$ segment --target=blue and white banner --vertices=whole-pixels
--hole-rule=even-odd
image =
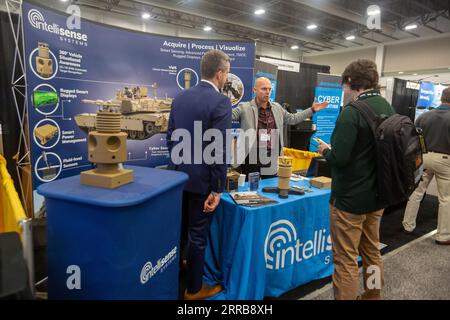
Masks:
[[[28,95],[30,140],[33,177],[33,190],[43,183],[77,174],[92,167],[87,158],[87,132],[93,128],[96,111],[108,105],[119,106],[124,114],[122,100],[133,100],[122,120],[122,130],[127,131],[128,164],[155,167],[167,164],[169,158],[165,132],[172,99],[180,92],[199,83],[200,79],[200,60],[204,53],[211,49],[221,49],[231,57],[231,67],[228,93],[233,105],[252,98],[252,93],[255,46],[254,42],[235,42],[178,38],[131,31],[82,20],[77,30],[69,21],[72,17],[35,4],[23,2],[24,38]]]
[[[312,136],[310,142],[310,151],[315,153],[318,149],[318,145],[312,138],[318,138],[329,144],[331,140],[331,136],[334,130],[337,119],[339,115],[342,103],[343,92],[341,82],[341,77],[333,75],[319,73],[318,75],[317,86],[315,90],[315,95],[317,102],[328,102],[329,106],[325,109],[313,115],[313,121],[316,126],[317,131]]]
[[[436,108],[441,105],[441,101],[442,92],[447,86],[439,85],[429,82],[423,82],[420,84],[419,99],[418,97],[417,107],[432,108]]]
[[[442,91],[447,87],[442,85],[438,85],[430,82],[422,82],[420,85],[420,89],[419,94],[416,111],[416,119],[422,114],[427,111],[438,107],[441,105],[441,101]]]

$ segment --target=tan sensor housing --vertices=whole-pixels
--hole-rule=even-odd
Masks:
[[[120,131],[120,113],[98,111],[97,116],[96,127],[97,131],[90,132],[88,140],[88,153],[89,161],[97,164],[97,168],[91,170],[85,171],[81,173],[81,184],[104,188],[111,189],[133,182],[133,171],[128,169],[124,169],[119,165],[127,160],[127,151],[126,144],[127,134]]]
[[[46,78],[50,77],[53,73],[53,63],[50,57],[48,44],[39,42],[38,45],[38,57],[37,55],[35,59],[36,61],[36,69],[37,73]]]

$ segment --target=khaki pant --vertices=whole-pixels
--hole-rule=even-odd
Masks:
[[[364,286],[364,292],[362,299],[381,299],[381,290],[384,282],[383,267],[383,263],[379,247],[379,230],[381,218],[384,210],[362,215],[353,214],[342,211],[331,205],[330,208],[330,225],[332,241],[332,250],[334,267],[333,282],[335,299],[340,300],[354,300],[358,298],[359,284],[358,255],[362,256]]]
[[[437,231],[435,239],[439,241],[450,241],[450,156],[443,154],[429,152],[431,153],[424,154],[424,169],[426,170],[423,175],[422,179],[417,188],[410,197],[406,208],[403,223],[405,230],[412,231],[416,228],[416,220],[421,201],[430,183],[435,176],[436,180],[439,200],[438,223]]]

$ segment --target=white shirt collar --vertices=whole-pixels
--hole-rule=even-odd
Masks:
[[[205,79],[201,79],[201,81],[203,81],[213,86],[214,90],[215,89],[219,94],[220,92],[216,85],[210,81]]]

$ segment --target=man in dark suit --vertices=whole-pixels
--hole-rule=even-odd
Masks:
[[[190,177],[184,189],[183,200],[183,218],[187,227],[187,286],[184,296],[187,300],[205,299],[222,291],[222,285],[210,286],[202,283],[205,250],[212,214],[219,203],[225,184],[227,166],[226,161],[226,130],[231,128],[231,112],[232,108],[230,100],[220,92],[227,80],[230,64],[230,58],[220,50],[211,50],[204,55],[201,61],[201,72],[202,80],[198,85],[182,92],[173,100],[167,135],[167,143],[171,157],[169,168],[187,173]],[[203,136],[207,130],[216,137],[213,142],[216,147],[208,159],[205,148],[209,145],[210,141],[203,141]],[[202,138],[198,142],[200,133]]]

